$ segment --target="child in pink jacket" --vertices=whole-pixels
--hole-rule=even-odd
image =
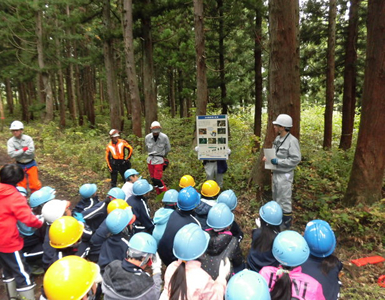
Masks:
[[[304,238],[298,233],[294,231],[287,230],[278,234],[273,243],[273,254],[276,259],[280,263],[280,267],[263,267],[260,272],[267,282],[270,289],[271,299],[274,300],[289,300],[293,299],[304,300],[325,300],[323,293],[322,285],[317,280],[306,274],[302,273],[301,267],[299,266],[307,260],[309,256],[309,248]]]
[[[173,251],[178,260],[171,263],[166,270],[164,282],[164,290],[161,295],[160,300],[176,299],[199,300],[207,299],[216,300],[223,300],[227,282],[226,279],[230,271],[230,263],[227,258],[226,263],[221,263],[218,278],[214,281],[208,273],[201,268],[201,264],[197,259],[206,251],[209,240],[209,235],[205,232],[196,224],[191,223],[182,227],[176,234],[174,242]]]

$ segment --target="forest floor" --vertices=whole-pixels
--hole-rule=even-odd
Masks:
[[[353,299],[371,299],[369,300],[385,299],[385,289],[378,286],[377,281],[380,275],[385,275],[385,269],[383,263],[358,267],[350,262],[351,259],[376,255],[379,253],[372,254],[363,248],[362,252],[356,248],[346,247],[342,244],[338,244],[336,254],[343,263],[344,268],[340,276],[343,286],[341,290],[342,294],[340,299],[344,300]],[[110,187],[109,179],[100,178],[100,175],[94,172],[85,170],[80,166],[66,165],[47,156],[38,157],[39,176],[43,186],[50,186],[56,189],[57,193],[55,198],[69,200],[73,205],[79,200],[78,191],[79,186],[87,182],[102,182],[102,184],[98,184],[99,198],[103,199]],[[238,198],[239,203],[235,212],[236,218],[242,226],[242,220],[248,217],[253,218],[248,209],[243,209],[250,201],[249,196],[240,195]],[[0,167],[6,163],[13,162],[8,156],[5,149],[6,141],[0,137],[0,156]],[[252,228],[243,228],[246,237],[242,243],[243,252],[246,255],[251,242],[250,235]],[[36,296],[40,296],[40,289],[43,277],[42,275],[35,278],[37,284],[36,291]],[[2,285],[0,287],[0,300],[6,300],[7,296]],[[150,206],[153,213],[159,206],[159,204],[154,202]],[[293,228],[301,232],[300,228],[296,228],[296,224],[294,220]]]

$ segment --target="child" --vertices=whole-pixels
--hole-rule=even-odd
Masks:
[[[278,267],[279,263],[274,257],[272,253],[272,246],[275,238],[280,231],[280,225],[282,222],[283,213],[281,208],[278,203],[274,201],[270,201],[261,207],[259,211],[260,219],[256,219],[260,224],[260,228],[257,228],[252,231],[252,244],[247,259],[248,268],[257,272],[259,272],[264,266],[271,266]]]
[[[175,236],[173,251],[178,260],[168,266],[165,275],[164,289],[159,300],[176,299],[202,299],[223,300],[227,282],[225,278],[229,275],[230,269],[230,264],[227,258],[226,263],[222,262],[219,269],[218,278],[214,281],[208,273],[201,268],[201,262],[197,259],[204,254],[207,248],[210,239],[209,234],[205,232],[196,224],[189,224],[182,227]]]
[[[97,188],[96,184],[92,184],[86,183],[88,184],[83,184],[79,189],[79,193],[81,197],[81,199],[72,210],[73,215],[76,213],[81,213],[91,208],[96,205],[99,201],[97,194]]]
[[[301,265],[303,273],[307,274],[316,279],[322,286],[324,295],[326,300],[335,300],[339,298],[339,293],[341,285],[339,278],[339,274],[342,269],[342,263],[337,257],[332,254],[334,252],[336,245],[336,239],[333,231],[328,223],[322,220],[313,220],[307,224],[304,234],[305,239],[309,245],[310,253],[309,259],[305,263]]]
[[[196,184],[194,178],[190,175],[185,175],[183,176],[182,176],[179,183],[179,187],[184,188],[189,186],[194,187],[195,187]]]
[[[132,193],[133,189],[133,185],[137,180],[141,178],[141,177],[138,176],[141,174],[134,169],[129,169],[125,171],[124,176],[126,181],[124,185],[122,186],[122,190],[123,190],[126,196],[126,197],[123,199],[127,201],[129,197],[130,197],[134,194]]]
[[[202,226],[202,229],[207,229],[208,227],[206,223],[208,213],[212,206],[216,204],[217,203],[216,198],[220,191],[220,188],[217,183],[213,180],[207,180],[207,181],[203,183],[201,190],[201,196],[202,194],[201,202],[195,210],[195,211],[197,215],[198,219]]]
[[[136,220],[133,225],[134,225],[134,231],[135,233],[144,231],[151,234],[154,228],[154,223],[150,216],[150,211],[147,204],[147,197],[153,189],[152,185],[148,183],[148,181],[144,179],[140,179],[134,183],[133,188],[133,195],[129,198],[128,198],[127,202],[132,208],[133,212],[136,216]]]
[[[323,293],[321,284],[313,278],[306,274],[302,273],[300,265],[304,263],[309,258],[309,248],[304,238],[298,233],[294,231],[288,230],[278,234],[273,243],[273,255],[280,264],[279,268],[270,266],[261,268],[260,273],[266,280],[270,289],[271,299],[274,300],[290,300],[294,298],[300,300],[310,299],[325,300]]]
[[[237,198],[235,194],[232,190],[227,190],[225,191],[224,191],[219,195],[217,199],[217,203],[224,203],[229,207],[231,211],[234,211],[237,206]],[[242,241],[244,235],[241,229],[235,220],[234,221],[231,226],[230,230],[233,236],[237,238],[239,243],[240,242]]]
[[[154,213],[154,222],[155,226],[152,234],[158,244],[161,237],[162,237],[168,222],[170,216],[174,211],[177,207],[178,196],[179,192],[174,189],[169,189],[171,190],[166,191],[163,196],[162,203],[165,205]]]
[[[218,277],[219,263],[227,257],[230,261],[235,274],[244,268],[243,257],[237,238],[233,237],[230,231],[228,230],[231,226],[234,220],[234,216],[226,204],[222,203],[214,205],[208,214],[207,223],[210,228],[205,230],[210,236],[209,244],[205,254],[202,258],[202,267],[214,280]]]
[[[229,281],[226,289],[225,300],[244,300],[248,299],[259,300],[271,300],[269,289],[267,285],[266,281],[259,273],[249,270],[243,270],[232,277]]]
[[[128,246],[128,243],[132,235],[132,224],[136,218],[133,214],[131,208],[127,208],[125,209],[116,209],[110,213],[106,219],[106,224],[107,228],[112,235],[107,238],[102,245],[99,257],[98,264],[100,267],[103,274],[103,272],[105,267],[111,262],[115,260],[124,260]]]
[[[153,262],[152,258],[156,255],[157,247],[155,239],[148,233],[141,232],[132,236],[129,242],[126,254],[126,258],[122,260],[115,260],[106,266],[103,276],[102,289],[104,293],[104,300],[111,300],[134,299],[141,300],[150,300],[159,299],[162,281],[161,276],[161,262],[158,256]],[[153,275],[152,277],[143,270],[148,266],[151,266]]]
[[[173,245],[175,236],[179,229],[188,224],[193,223],[198,224],[196,225],[201,226],[195,214],[194,209],[200,202],[200,195],[194,188],[190,186],[182,189],[178,195],[177,209],[170,215],[169,220],[166,227],[164,232],[158,244],[158,252],[160,257],[165,265],[167,266],[173,261],[177,260],[173,252]]]

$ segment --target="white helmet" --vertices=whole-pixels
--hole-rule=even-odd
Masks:
[[[280,114],[275,121],[271,122],[275,125],[278,125],[287,128],[291,128],[293,126],[293,122],[291,117],[289,115],[285,114]]]
[[[24,128],[23,123],[19,121],[13,121],[11,124],[9,129],[12,130],[23,130]]]
[[[42,209],[42,214],[44,218],[45,221],[49,224],[51,224],[56,220],[63,216],[65,212],[67,207],[70,205],[69,201],[65,200],[60,200],[54,199],[44,204],[44,205]]]
[[[153,121],[151,124],[150,129],[155,128],[153,127],[157,127],[161,128],[161,126],[159,122],[157,121]]]
[[[109,133],[110,137],[119,137],[120,135],[119,130],[115,129],[111,129]]]

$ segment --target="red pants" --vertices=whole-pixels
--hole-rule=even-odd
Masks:
[[[150,175],[151,178],[157,194],[167,191],[167,188],[163,180],[162,181],[163,169],[163,164],[158,164],[154,165],[148,164],[148,168]]]
[[[28,177],[29,187],[30,191],[31,189],[31,193],[32,193],[40,189],[42,185],[38,178],[38,170],[36,166],[33,166],[27,169],[24,169],[25,173],[25,176],[23,180],[16,185],[26,188],[24,189],[27,189],[27,179]]]

